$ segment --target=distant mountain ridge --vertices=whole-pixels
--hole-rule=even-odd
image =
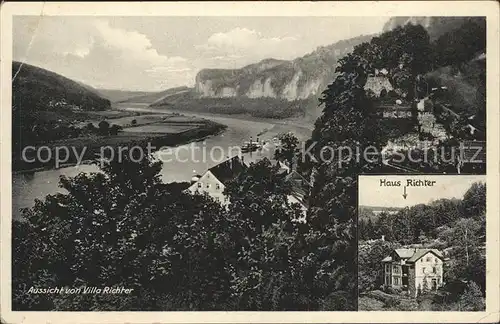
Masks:
[[[355,37],[337,42],[331,45],[320,47],[309,54],[290,61],[273,59],[266,59],[239,69],[203,69],[196,76],[194,92],[198,97],[221,98],[239,97],[256,98],[267,97],[271,98],[284,99],[289,101],[305,99],[318,96],[335,77],[335,69],[338,60],[353,50],[354,46],[370,41],[375,34]],[[428,31],[431,40],[435,40],[444,34],[459,27],[467,20],[482,19],[481,17],[392,17],[385,23],[382,33],[410,23],[423,25]]]
[[[290,61],[286,60],[266,59],[254,64],[251,64],[239,69],[203,69],[197,74],[194,88],[196,95],[200,97],[221,98],[237,97],[258,98],[264,97],[282,99],[290,101],[306,99],[312,96],[318,96],[334,78],[336,65],[338,60],[353,50],[354,46],[370,40],[374,35],[366,35],[340,41],[328,46],[320,47],[311,53],[299,58]]]

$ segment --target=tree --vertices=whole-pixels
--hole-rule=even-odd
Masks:
[[[470,187],[464,195],[463,202],[464,217],[479,217],[485,212],[486,208],[486,183],[476,182]]]
[[[283,160],[287,162],[290,167],[292,167],[295,158],[299,151],[298,144],[299,146],[299,142],[296,136],[292,132],[284,133],[279,135],[279,139],[282,145],[275,151],[274,156],[275,160]]]
[[[381,263],[382,259],[389,255],[391,252],[397,245],[386,241],[377,241],[371,245],[361,246],[359,247],[358,256],[358,291],[363,292],[378,289],[384,282],[384,271],[383,266]]]
[[[278,173],[278,168],[272,165],[269,160],[265,159],[253,164],[227,187],[225,191],[231,202],[229,206],[230,224],[225,230],[231,236],[233,244],[232,248],[237,253],[235,262],[229,267],[232,274],[231,286],[232,296],[238,310],[303,310],[318,308],[316,297],[312,292],[310,276],[307,272],[314,260],[302,250],[305,239],[302,227],[307,226],[293,221],[302,215],[299,207],[288,202],[287,196],[290,192],[290,187]]]
[[[394,228],[393,226],[394,222],[393,217],[386,212],[385,211],[381,213],[380,214],[375,224],[376,229],[375,233],[379,235],[378,236],[384,235],[385,238],[390,241],[394,240]]]
[[[110,123],[104,120],[100,122],[99,123],[98,125],[99,131],[102,135],[108,135],[109,133],[109,131]]]
[[[117,135],[118,133],[122,128],[121,126],[114,124],[109,128],[109,134],[112,135]]]
[[[470,281],[467,285],[463,293],[460,298],[460,311],[485,311],[485,304],[483,296],[479,287],[474,281]]]
[[[15,226],[13,248],[20,253],[14,255],[14,264],[17,270],[16,287],[13,292],[16,307],[25,308],[29,306],[61,310],[151,310],[216,309],[229,299],[229,276],[226,272],[226,259],[232,255],[231,245],[227,242],[225,210],[218,204],[203,196],[193,196],[179,192],[169,192],[160,184],[161,163],[149,159],[133,162],[126,158],[121,162],[113,161],[103,167],[101,173],[81,174],[73,178],[62,177],[60,184],[68,193],[47,196],[44,201],[37,201],[35,207],[24,212],[26,225]],[[47,287],[118,286],[134,289],[132,294],[124,295],[59,295],[47,304],[47,300],[31,301],[26,299],[25,288],[40,279],[34,286],[40,286],[40,282],[48,282]]]
[[[324,106],[323,112],[316,122],[311,141],[316,143],[314,154],[316,162],[315,166],[316,174],[311,195],[311,206],[308,219],[311,240],[307,247],[309,253],[319,253],[316,257],[316,273],[324,274],[318,278],[322,283],[316,290],[323,299],[333,300],[331,304],[339,305],[335,310],[343,310],[356,309],[357,293],[356,276],[357,262],[356,253],[357,247],[356,236],[357,174],[373,171],[378,164],[362,159],[334,156],[342,150],[356,152],[372,145],[379,148],[379,131],[373,116],[373,104],[364,89],[370,65],[365,59],[355,54],[349,54],[341,60],[337,71],[340,75],[326,88],[320,101]]]
[[[451,65],[460,69],[462,68],[463,64],[473,59],[476,54],[486,51],[486,24],[485,19],[481,17],[470,18],[465,21],[463,25],[458,28],[446,33],[441,36],[434,42],[433,46],[436,53],[435,57],[436,63],[442,66]]]

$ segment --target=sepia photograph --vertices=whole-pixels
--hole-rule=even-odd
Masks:
[[[183,3],[95,6],[96,10],[47,3],[35,10],[24,6],[2,6],[2,82],[2,157],[2,212],[2,261],[6,260],[1,294],[11,312],[99,313],[104,312],[166,312],[170,322],[185,322],[183,315],[209,311],[206,320],[236,323],[251,320],[242,316],[250,311],[262,321],[287,311],[308,313],[382,311],[477,312],[491,311],[496,292],[487,288],[487,273],[495,266],[487,254],[498,248],[498,236],[487,234],[486,174],[497,177],[495,150],[498,115],[487,114],[487,89],[491,92],[490,52],[490,18],[484,8],[453,14],[381,9],[356,12],[350,4],[288,3],[229,3],[225,12],[221,3],[202,4],[206,12],[190,2]],[[488,207],[489,216],[498,218],[496,206]]]
[[[486,185],[484,176],[384,176],[360,176],[358,234],[359,243],[358,254],[358,264],[359,310],[376,311],[483,311],[485,307],[486,267]]]

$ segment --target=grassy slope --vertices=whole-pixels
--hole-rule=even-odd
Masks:
[[[12,85],[12,132],[13,154],[18,154],[24,147],[42,139],[35,129],[47,128],[54,129],[57,125],[68,124],[76,120],[85,112],[96,112],[110,109],[110,101],[99,96],[88,87],[53,72],[27,64],[22,64],[18,62],[13,62],[12,67],[13,80]],[[60,102],[64,100],[67,104],[56,107],[49,105],[51,101]],[[75,106],[79,108],[82,112],[74,111]]]

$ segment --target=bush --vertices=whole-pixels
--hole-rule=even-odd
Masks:
[[[397,294],[397,292],[393,287],[387,286],[389,287],[385,287],[384,292],[388,293],[389,294]]]
[[[390,298],[392,299],[387,299],[385,303],[384,308],[395,308],[399,306],[400,304],[402,302],[394,298]]]
[[[114,124],[110,127],[109,132],[109,134],[112,135],[117,135],[120,130],[122,130],[122,127],[118,125]]]
[[[98,124],[100,133],[103,135],[108,135],[109,133],[109,131],[110,123],[104,120]]]

